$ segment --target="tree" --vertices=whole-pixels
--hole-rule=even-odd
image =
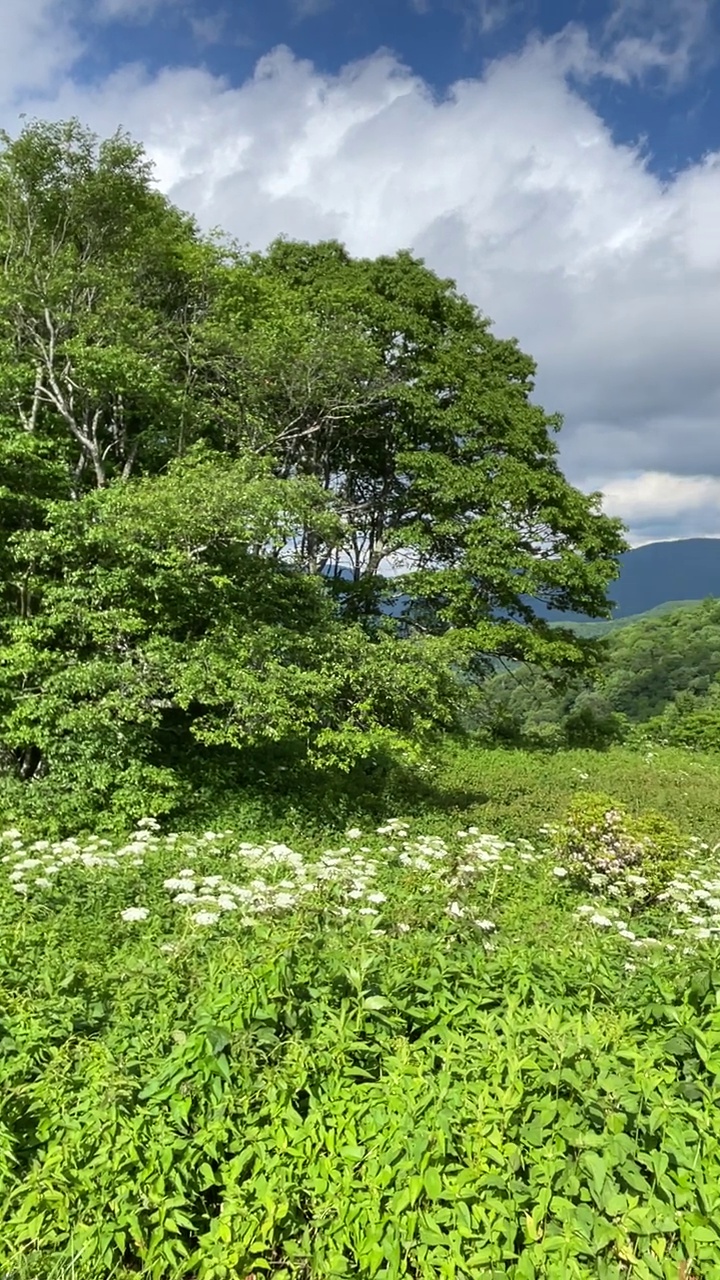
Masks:
[[[126,479],[138,468],[167,460],[176,451],[183,415],[183,389],[188,376],[178,351],[182,317],[188,313],[198,256],[207,256],[191,219],[175,210],[151,185],[151,169],[140,147],[119,134],[102,143],[75,120],[65,124],[32,123],[14,140],[0,132],[0,256],[0,384],[7,417],[28,436],[51,441],[55,460],[64,470],[65,496],[78,497],[90,487],[103,487],[114,477]]]
[[[198,745],[219,750],[241,770],[242,753],[259,745],[296,744],[316,766],[348,769],[358,760],[389,750],[407,755],[432,734],[457,727],[463,699],[451,669],[446,641],[398,643],[390,630],[371,641],[359,626],[342,622],[320,578],[300,572],[277,556],[300,524],[332,543],[339,528],[325,493],[312,479],[277,480],[262,459],[235,460],[197,449],[172,464],[165,475],[114,484],[74,502],[57,502],[49,509],[45,529],[17,534],[14,551],[27,583],[28,611],[7,627],[0,658],[0,740],[22,779],[34,782],[34,801],[45,813],[84,806],[86,814],[133,818],[149,806],[158,814],[181,800],[189,759],[201,768]]]
[[[354,260],[334,242],[313,246],[280,240],[251,261],[260,278],[279,278],[302,295],[307,312],[327,320],[358,325],[375,352],[375,370],[386,369],[384,393],[331,421],[299,416],[294,430],[268,442],[285,474],[312,474],[333,494],[348,529],[344,549],[355,583],[381,582],[389,557],[410,570],[397,580],[397,587],[426,607],[415,611],[416,626],[441,631],[451,627],[477,650],[549,663],[582,665],[595,650],[571,633],[551,632],[523,600],[527,595],[558,608],[607,616],[606,588],[617,571],[616,557],[625,547],[619,522],[600,514],[599,495],[583,496],[566,481],[556,461],[557,447],[551,436],[562,424],[531,402],[535,365],[513,342],[495,338],[488,323],[449,280],[442,280],[408,252],[373,260]],[[377,601],[364,589],[371,610]]]
[[[471,302],[410,254],[354,260],[341,245],[276,242],[264,254],[247,254],[221,235],[206,236],[155,189],[144,151],[121,133],[103,142],[75,122],[29,125],[15,140],[0,136],[0,460],[12,478],[0,494],[5,613],[0,618],[0,746],[15,773],[58,808],[82,794],[93,813],[172,808],[190,772],[214,752],[236,762],[259,744],[289,744],[317,768],[345,768],[386,751],[405,754],[469,720],[491,656],[533,661],[545,669],[586,669],[597,660],[596,645],[539,620],[527,599],[602,617],[610,610],[604,595],[624,546],[620,523],[601,514],[598,495],[583,496],[562,476],[553,437],[561,422],[532,402],[534,364],[513,341],[499,340]],[[402,625],[383,616],[383,605],[403,592],[409,605]]]
[[[604,750],[614,743],[622,742],[627,734],[628,724],[627,717],[613,710],[608,701],[596,691],[587,690],[580,693],[573,702],[565,717],[563,726],[567,745],[571,747]]]

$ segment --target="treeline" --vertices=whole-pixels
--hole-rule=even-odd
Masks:
[[[541,671],[524,664],[495,673],[483,686],[482,705],[474,722],[476,730],[497,743],[551,747],[576,746],[604,747],[615,741],[652,740],[712,749],[720,748],[720,600],[711,599],[663,613],[652,614],[612,630],[600,640],[602,659],[592,676],[569,677],[564,672]]]
[[[0,800],[7,815],[22,812],[74,826],[174,811],[205,789],[239,787],[255,770],[269,778],[293,766],[341,773],[414,758],[431,741],[468,723],[493,656],[576,672],[595,662],[593,643],[538,621],[525,598],[600,618],[624,543],[621,523],[602,515],[599,495],[584,496],[567,482],[558,465],[555,436],[562,422],[533,402],[535,363],[511,340],[500,339],[469,300],[406,251],[373,260],[352,258],[340,244],[275,242],[264,253],[250,253],[220,234],[208,236],[157,191],[143,149],[121,134],[103,142],[74,122],[28,124],[16,138],[0,135]],[[401,592],[415,602],[402,626],[382,614],[382,603]]]

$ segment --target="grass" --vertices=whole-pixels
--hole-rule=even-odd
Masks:
[[[129,840],[37,842],[38,832],[4,836],[0,867],[0,1273],[17,1280],[131,1280],[307,1278],[586,1280],[687,1280],[720,1274],[720,1174],[718,957],[718,761],[678,751],[541,754],[449,747],[429,774],[355,796],[334,830],[326,815],[311,822],[289,786],[284,811],[263,812],[264,799],[229,801],[210,830],[166,835],[145,823]],[[580,791],[606,792],[631,815],[656,809],[697,839],[678,846],[676,885],[661,902],[645,902],[627,884],[589,886],[560,838],[540,829],[561,819]]]

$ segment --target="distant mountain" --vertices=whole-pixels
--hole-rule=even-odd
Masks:
[[[709,597],[720,598],[720,538],[694,538],[652,543],[630,550],[620,557],[620,575],[608,588],[608,597],[615,602],[611,621],[592,619],[583,614],[551,610],[534,600],[529,601],[538,615],[555,624],[581,624],[584,635],[601,634],[617,625],[620,619],[630,621],[638,615],[701,601]],[[410,600],[402,596],[393,604],[385,605],[381,611],[396,616],[402,615]],[[349,572],[341,570],[340,577],[349,578]]]
[[[620,557],[620,576],[608,588],[608,597],[616,603],[612,615],[613,620],[646,613],[671,602],[677,604],[701,601],[708,597],[720,597],[720,538],[693,538],[652,543],[630,550]],[[550,621],[591,622],[583,614],[563,613],[538,607],[535,603],[536,611]]]

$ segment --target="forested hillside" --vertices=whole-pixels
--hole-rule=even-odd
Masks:
[[[611,623],[601,642],[602,660],[592,677],[567,678],[561,673],[543,672],[521,663],[496,673],[483,687],[484,706],[478,722],[493,739],[557,746],[568,745],[595,745],[624,740],[639,730],[660,740],[711,747],[720,745],[720,600],[710,599],[700,603],[664,608],[640,617]]]

